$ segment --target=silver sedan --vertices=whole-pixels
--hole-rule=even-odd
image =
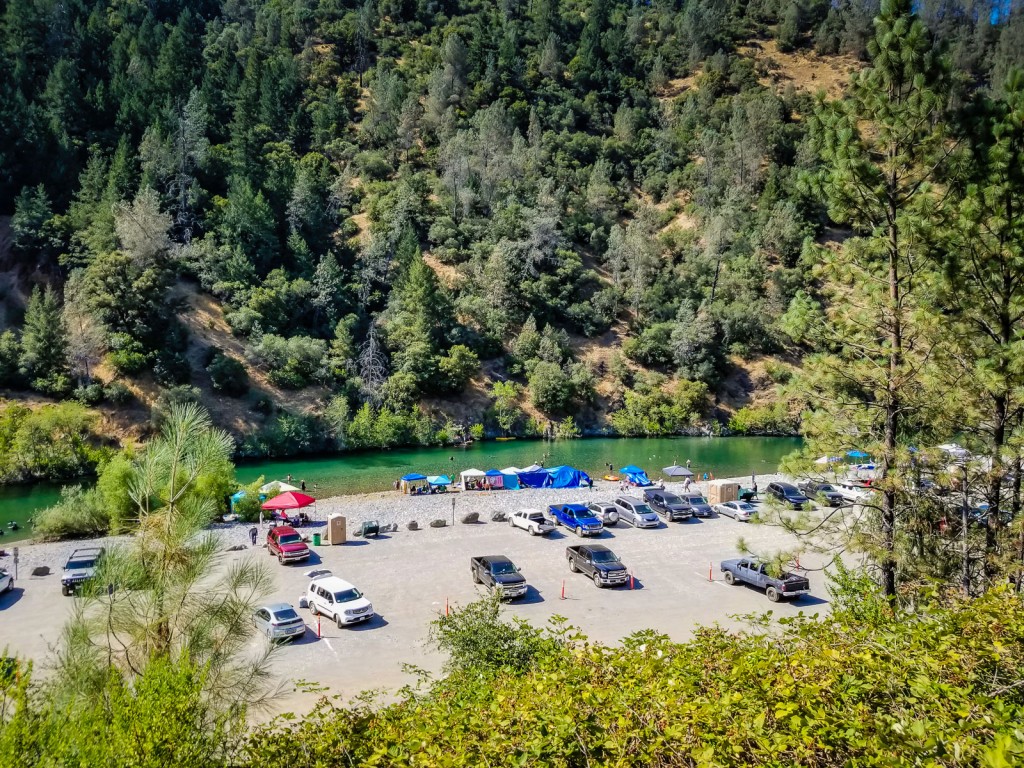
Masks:
[[[253,613],[253,623],[256,628],[272,641],[279,642],[301,637],[305,634],[306,628],[305,622],[297,613],[292,606],[286,603],[276,603],[262,607]]]
[[[747,502],[739,500],[734,500],[715,505],[713,508],[718,514],[727,516],[739,521],[749,521],[751,517],[757,514],[757,508]]]

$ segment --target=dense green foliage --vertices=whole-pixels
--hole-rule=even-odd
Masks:
[[[846,765],[1011,765],[1024,754],[1018,726],[1022,708],[1020,651],[1024,650],[1024,614],[1019,597],[999,591],[969,603],[923,596],[917,610],[892,617],[880,595],[841,596],[830,621],[804,616],[784,620],[773,630],[763,618],[752,617],[753,630],[736,634],[705,627],[689,643],[677,644],[653,632],[638,633],[616,648],[595,644],[557,624],[548,633],[504,623],[479,606],[470,606],[437,623],[452,636],[454,670],[428,690],[381,709],[342,709],[326,701],[308,719],[258,729],[247,748],[248,764],[267,768],[342,764],[412,766],[508,764],[545,766]],[[464,628],[471,622],[494,643],[481,654]],[[516,644],[501,639],[517,634]]]
[[[0,107],[0,211],[12,214],[13,260],[42,267],[53,287],[33,293],[20,331],[0,336],[0,381],[64,397],[77,385],[86,401],[106,396],[106,390],[86,390],[104,357],[116,377],[153,376],[160,388],[186,385],[198,371],[177,301],[183,280],[215,296],[260,380],[251,395],[233,354],[202,357],[214,390],[258,404],[276,396],[261,381],[286,391],[321,385],[347,401],[348,414],[410,414],[431,400],[432,420],[452,406],[434,400],[511,379],[548,418],[572,415],[589,430],[636,420],[605,420],[624,400],[595,401],[594,384],[606,371],[578,357],[583,341],[615,329],[632,361],[679,379],[705,382],[712,393],[730,366],[726,353],[776,352],[788,342],[778,322],[798,289],[811,287],[805,243],[828,223],[819,198],[797,180],[818,161],[804,139],[811,98],[793,89],[773,90],[740,45],[754,35],[775,35],[783,48],[808,47],[866,57],[876,3],[776,2],[730,5],[711,0],[636,5],[618,0],[496,4],[474,0],[436,4],[296,2],[119,4],[87,0],[62,5],[20,0],[8,3],[0,21],[1,76],[11,92]],[[955,51],[958,69],[997,93],[1016,59],[1022,16],[926,2],[919,9],[934,32],[934,46]],[[354,424],[352,446],[433,441],[437,429],[370,429]],[[528,432],[528,418],[511,415],[506,403],[494,432]],[[250,451],[278,452],[267,421],[248,443]],[[561,343],[529,346],[531,328]],[[319,447],[341,446],[329,429]]]
[[[0,408],[0,482],[23,482],[40,479],[71,479],[92,473],[97,463],[104,455],[104,450],[98,447],[94,433],[95,415],[77,403],[68,402],[57,405],[45,405],[33,410],[17,404],[7,404]]]

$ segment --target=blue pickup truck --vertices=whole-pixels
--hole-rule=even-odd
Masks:
[[[603,524],[599,518],[584,505],[580,504],[560,504],[549,506],[548,510],[553,522],[557,526],[561,525],[571,529],[579,536],[596,536],[601,534],[603,530]]]

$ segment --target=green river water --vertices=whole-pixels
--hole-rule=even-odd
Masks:
[[[429,475],[457,473],[470,467],[483,470],[541,463],[548,467],[566,463],[586,471],[596,479],[607,473],[606,463],[612,463],[616,470],[629,463],[645,468],[653,479],[659,479],[662,467],[691,460],[693,471],[723,477],[775,472],[782,457],[799,448],[800,438],[720,438],[680,437],[657,439],[588,439],[550,442],[525,440],[480,442],[464,448],[424,448],[340,454],[328,456],[269,460],[239,464],[237,478],[245,484],[263,475],[268,481],[292,476],[297,487],[303,479],[311,496],[323,497],[390,489],[396,478],[413,471]],[[38,484],[31,486],[0,487],[0,529],[6,533],[0,540],[0,548],[32,535],[27,522],[35,511],[55,503],[59,496],[59,486]],[[20,523],[20,530],[12,531],[6,527],[11,520]]]

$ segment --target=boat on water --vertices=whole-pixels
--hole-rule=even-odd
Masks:
[[[503,442],[506,441],[513,441],[517,439],[516,437],[498,437],[494,440]]]

